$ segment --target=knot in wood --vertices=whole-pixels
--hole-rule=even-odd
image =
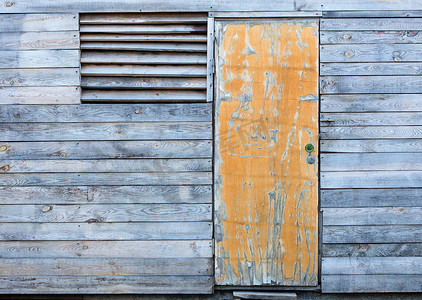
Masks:
[[[1,145],[0,148],[0,152],[4,152],[10,149],[10,147],[6,145]]]
[[[354,56],[354,52],[351,50],[347,50],[349,51],[344,52],[344,56],[349,57],[350,57]]]
[[[402,59],[398,56],[394,57],[394,59],[395,62],[400,62],[401,60]]]
[[[66,157],[69,155],[65,152],[63,151],[58,154],[62,157]]]
[[[4,5],[6,7],[11,7],[16,3],[14,2],[5,2]]]
[[[51,211],[52,207],[48,205],[47,205],[43,207],[42,208],[42,212],[46,213],[47,212]]]
[[[142,113],[142,109],[136,109],[135,112],[135,114],[141,114]]]
[[[348,34],[344,34],[343,37],[343,39],[347,40],[351,39],[351,35]]]
[[[333,80],[329,80],[327,83],[327,85],[331,86],[334,85],[335,82]]]
[[[14,85],[15,83],[13,80],[9,82],[10,85]]]
[[[6,172],[10,171],[11,168],[10,165],[5,165],[1,167],[0,166],[0,171]]]
[[[14,114],[13,117],[16,118],[20,118],[20,114]]]

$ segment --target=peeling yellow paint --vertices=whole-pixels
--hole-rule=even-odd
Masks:
[[[216,103],[216,208],[216,283],[224,285],[317,285],[318,219],[317,207],[318,201],[317,162],[308,165],[305,145],[311,142],[315,147],[315,157],[318,149],[318,47],[317,24],[311,20],[286,21],[257,21],[220,23],[216,84],[218,89]]]

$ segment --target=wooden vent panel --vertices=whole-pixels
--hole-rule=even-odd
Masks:
[[[80,21],[82,93],[82,102],[169,102],[177,101],[186,102],[205,102],[207,97],[207,15],[202,13],[118,13],[114,14],[82,14]]]

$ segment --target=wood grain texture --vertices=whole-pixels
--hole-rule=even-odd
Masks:
[[[419,139],[378,139],[375,138],[367,140],[322,140],[320,143],[321,148],[321,152],[334,153],[338,152],[341,153],[388,153],[392,152],[409,153],[420,153],[422,145],[422,141]]]
[[[369,258],[377,257],[418,257],[422,256],[422,243],[405,243],[371,244],[360,243],[354,244],[326,244],[328,243],[322,245],[322,257],[371,257]]]
[[[46,124],[42,123],[26,123],[0,124],[0,131],[3,132],[2,139],[6,141],[44,141],[87,140],[160,140],[193,139],[209,139],[213,136],[210,122],[179,122],[175,123],[169,122],[155,122],[131,123],[127,123],[50,123]]]
[[[199,77],[206,76],[206,65],[190,65],[186,66],[180,65],[116,65],[84,64],[81,69],[81,74],[87,76],[150,76],[173,77]]]
[[[83,223],[19,223],[19,226],[15,223],[0,223],[0,227],[1,231],[0,236],[1,241],[43,241],[106,240],[110,241],[135,240],[184,240],[188,239],[203,240],[209,240],[212,236],[212,222],[192,222],[143,222],[121,223],[105,223],[101,222]],[[19,275],[25,275],[24,272]]]
[[[2,32],[35,32],[58,31],[78,31],[79,25],[78,15],[76,13],[72,14],[63,14],[59,13],[53,14],[33,14],[30,13],[26,14],[0,14],[0,28],[2,28]],[[2,5],[2,9],[6,7],[6,5]],[[17,3],[13,3],[13,5]]]
[[[320,65],[321,69],[320,75],[346,75],[350,76],[357,75],[361,75],[365,76],[372,75],[376,75],[380,76],[385,75],[392,75],[396,76],[401,75],[418,75],[422,74],[422,63],[413,62],[411,63],[399,63],[401,64],[393,63],[324,63]],[[401,78],[396,78],[399,80]]]
[[[238,21],[234,22],[217,22],[217,39],[216,102],[216,172],[215,189],[216,283],[224,285],[299,285],[313,286],[317,284],[317,248],[318,242],[317,217],[317,166],[307,164],[304,147],[308,142],[318,146],[317,102],[312,99],[317,99],[318,53],[317,24],[312,21]]]
[[[208,258],[187,259],[183,258],[175,259],[176,258],[148,259],[117,259],[113,258],[105,259],[81,259],[77,258],[45,259],[0,259],[0,272],[1,276],[37,276],[41,273],[46,276],[130,276],[167,275],[171,276],[182,275],[212,275],[212,260]]]
[[[144,98],[148,97],[152,99],[159,97],[165,99],[169,97],[169,93],[160,93],[160,90],[187,90],[187,93],[183,93],[187,99],[193,96],[188,90],[199,90],[204,89],[207,87],[205,78],[185,78],[181,77],[175,78],[162,78],[158,77],[154,78],[136,77],[137,78],[127,77],[93,77],[83,76],[81,84],[82,88],[89,89],[102,89],[106,90],[113,89],[117,90],[122,89],[129,89],[133,90],[146,89],[159,90],[154,93],[147,93],[148,96],[144,95]],[[105,94],[107,95],[114,92],[106,92],[102,91],[95,94],[99,96]],[[177,93],[172,93],[173,97],[177,97]],[[141,94],[142,92],[136,90],[136,94]],[[136,96],[131,95],[131,98],[136,98]],[[86,94],[90,94],[87,89]],[[115,91],[114,94],[118,94]]]
[[[296,0],[295,3],[295,9],[300,11],[305,10],[314,11],[318,11],[322,10],[327,11],[367,11],[390,10],[417,10],[422,8],[422,4],[417,1],[407,0],[389,1],[367,0],[356,0],[347,2],[339,0],[320,0],[316,1],[312,0]]]
[[[39,87],[35,86],[27,87],[16,87],[10,86],[8,87],[0,87],[0,104],[73,104],[79,104],[81,96],[80,88],[77,86],[61,86]]]
[[[333,31],[324,31],[320,33],[321,41],[321,45],[330,44],[367,44],[380,43],[413,44],[420,44],[422,41],[422,32],[419,30],[410,30],[408,29],[400,31],[396,30],[390,31],[385,31],[383,27],[378,28],[377,31],[352,31],[347,26]]]
[[[146,24],[148,25],[132,23],[130,24],[103,24],[99,25],[95,24],[88,24],[90,25],[81,24],[80,29],[80,33],[106,33],[129,34],[172,34],[195,33],[206,32],[207,28],[205,24],[200,24],[198,25],[194,24],[190,25],[182,24],[171,24],[167,25],[163,24]]]
[[[323,139],[371,139],[381,138],[390,139],[404,139],[421,138],[422,134],[422,126],[357,126],[352,127],[321,127],[321,135]]]
[[[171,13],[127,13],[123,14],[119,13],[99,14],[82,14],[80,17],[80,23],[83,24],[176,24],[180,23],[185,24],[207,23],[207,14],[203,13],[184,13],[178,12],[177,14]]]
[[[79,123],[102,122],[171,122],[189,121],[211,122],[212,118],[212,105],[203,103],[175,104],[164,103],[166,104],[95,104],[67,105],[44,105],[40,106],[26,105],[5,105],[0,108],[0,119],[4,122],[15,122],[19,123],[32,122],[54,123],[69,122]]]
[[[422,20],[419,18],[355,18],[337,18],[335,19],[324,19],[320,21],[321,31],[329,30],[334,31],[343,30],[347,27],[347,30],[354,30],[369,31],[373,30],[378,31],[399,31],[403,30],[408,31],[413,31],[422,30]]]
[[[105,41],[112,42],[114,41],[127,42],[131,41],[136,42],[142,42],[146,41],[153,42],[199,42],[206,42],[208,37],[204,34],[178,34],[164,35],[156,34],[152,35],[146,34],[139,35],[135,34],[109,34],[105,33],[101,34],[97,33],[81,33],[80,36],[80,41],[92,41]]]
[[[354,95],[321,95],[321,112],[345,112],[349,113],[358,112],[386,112],[390,111],[395,112],[404,111],[415,112],[422,111],[422,96],[419,94],[363,94],[361,95],[358,94]]]
[[[159,53],[149,52],[119,51],[83,51],[81,57],[81,63],[103,63],[126,64],[124,63],[133,64],[171,64],[175,63],[180,64],[206,64],[207,58],[205,54],[199,53]]]
[[[0,143],[0,155],[1,159],[87,159],[127,158],[208,158],[212,157],[212,142],[209,140],[159,140],[157,141],[105,141],[51,142],[4,142]]]
[[[28,86],[39,87],[46,86],[50,87],[59,86],[78,86],[80,82],[79,73],[79,68],[50,68],[48,69],[0,69],[0,87],[15,87]],[[66,94],[61,97],[65,98]]]
[[[81,100],[88,102],[164,102],[168,101],[172,102],[176,101],[183,102],[206,102],[206,91],[190,90],[165,90],[161,89],[159,90],[150,90],[152,91],[145,90],[141,91],[137,90],[84,90],[82,93]]]
[[[52,186],[16,187],[0,187],[0,195],[2,199],[2,204],[60,204],[129,204],[148,203],[153,204],[168,203],[172,204],[183,203],[212,203],[212,192],[211,185],[185,186],[178,186],[162,185],[160,186],[68,186],[64,187]]]
[[[384,18],[414,18],[421,17],[422,15],[421,11],[415,10],[392,10],[372,11],[368,10],[366,11],[326,11],[322,12],[322,16],[326,18]]]
[[[5,68],[65,68],[70,67],[79,68],[79,50],[35,50],[13,51],[2,50],[0,53],[0,69]]]
[[[213,286],[213,278],[210,276],[169,276],[164,276],[67,276],[62,276],[58,277],[54,276],[26,276],[0,277],[1,294],[17,293],[22,294],[43,294],[47,293],[52,294],[62,294],[66,293],[77,294],[96,294],[100,293],[115,294],[139,294],[143,293],[148,294],[211,294]]]
[[[353,126],[397,126],[422,125],[422,112],[413,112],[409,113],[401,112],[397,112],[385,113],[377,112],[375,113],[322,113],[320,116],[321,127]]]
[[[0,50],[25,50],[48,49],[79,49],[79,44],[78,31],[66,31],[60,32],[25,32],[24,33],[18,32],[0,32]]]
[[[206,43],[191,43],[193,42],[185,43],[176,43],[170,42],[164,43],[155,42],[151,43],[147,42],[143,42],[139,43],[135,42],[81,42],[81,49],[86,50],[107,50],[124,51],[128,50],[135,51],[162,52],[206,52]]]

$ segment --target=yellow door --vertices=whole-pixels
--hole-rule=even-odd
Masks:
[[[316,286],[318,281],[318,20],[298,20],[275,19],[271,20],[216,21],[216,90],[215,199],[216,285],[264,286],[269,285],[300,286]]]

